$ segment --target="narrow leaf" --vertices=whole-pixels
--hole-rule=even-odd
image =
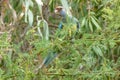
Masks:
[[[33,14],[31,10],[29,8],[28,13],[28,17],[29,25],[32,26],[33,22]]]
[[[92,33],[93,31],[93,27],[91,23],[91,21],[89,21],[89,26]]]
[[[35,0],[39,6],[43,6],[43,2],[40,0]]]
[[[85,26],[85,24],[86,18],[84,17],[82,21],[81,27]]]
[[[99,56],[103,57],[103,54],[100,48],[101,47],[95,46],[93,46],[93,51]]]
[[[43,23],[44,21],[43,25],[44,33],[44,37],[47,41],[49,38],[49,31],[48,24],[44,19]]]
[[[38,21],[37,22],[37,27],[39,35],[43,40],[43,35],[40,28],[40,25],[42,21],[40,20]]]
[[[61,0],[61,2],[63,6],[66,10],[69,15],[72,15],[69,9],[69,6],[67,0]]]
[[[101,28],[94,18],[91,16],[91,20],[92,22],[96,27],[96,28],[101,30]]]

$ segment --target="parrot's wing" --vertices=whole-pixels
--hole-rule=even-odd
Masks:
[[[61,21],[58,26],[59,29],[62,29],[63,27],[63,23]]]
[[[46,56],[41,65],[42,68],[42,66],[46,66],[46,67],[57,57],[57,53],[53,52],[52,52],[48,54],[47,57]]]

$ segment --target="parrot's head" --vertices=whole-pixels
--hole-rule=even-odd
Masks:
[[[67,14],[65,10],[62,6],[58,6],[56,7],[54,12],[59,15],[63,17],[66,17],[66,13]]]

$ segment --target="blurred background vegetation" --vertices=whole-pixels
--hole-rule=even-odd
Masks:
[[[119,10],[120,12],[120,0],[0,0],[0,80],[57,80],[120,80],[120,15]],[[55,7],[60,5],[66,8],[70,7],[70,13],[78,19],[81,25],[80,31],[73,41],[70,40],[67,35],[66,37],[61,39],[56,36],[57,31],[57,27],[60,21],[61,21],[61,17],[60,17],[54,13]],[[37,70],[39,66],[47,55],[53,49],[59,51],[61,55],[54,60],[48,67],[44,68]]]

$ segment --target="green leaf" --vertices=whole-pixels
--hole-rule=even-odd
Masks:
[[[43,24],[44,36],[44,37],[47,41],[49,38],[49,31],[48,24],[44,19],[43,21],[44,23]]]
[[[94,18],[92,16],[90,17],[92,21],[92,22],[96,27],[97,29],[101,30],[101,28]]]
[[[38,20],[37,23],[37,29],[40,37],[43,39],[43,35],[41,31],[40,27],[42,20]]]
[[[44,20],[38,20],[39,17],[37,17],[37,27],[39,35],[42,39],[48,40],[49,38],[49,30],[48,23]],[[41,31],[40,27],[43,27],[43,31]]]
[[[25,0],[25,22],[28,23],[29,21],[29,26],[32,26],[33,22],[33,14],[31,10],[29,8],[31,5],[33,8],[33,2],[30,0]]]
[[[85,24],[86,18],[84,17],[81,24],[81,27],[85,26]]]
[[[36,2],[38,5],[39,10],[41,13],[42,9],[43,3],[41,0],[36,0]]]
[[[67,0],[61,0],[61,2],[63,6],[66,10],[66,12],[70,15],[72,15],[69,9],[69,6]]]
[[[43,2],[40,0],[35,0],[39,6],[43,6]]]
[[[85,24],[86,30],[89,31],[88,20],[89,19],[86,19]]]
[[[33,22],[33,14],[31,10],[29,8],[28,13],[28,17],[29,25],[32,26]]]
[[[49,4],[50,6],[53,2],[53,0],[50,0]]]
[[[27,1],[25,1],[25,22],[27,23],[28,22],[27,18],[29,6],[29,2]]]
[[[92,33],[93,31],[93,27],[91,23],[91,21],[89,21],[89,26]]]
[[[33,7],[33,1],[31,0],[28,1],[30,5],[31,6]]]
[[[103,54],[99,46],[93,46],[93,51],[99,56],[103,57]]]

